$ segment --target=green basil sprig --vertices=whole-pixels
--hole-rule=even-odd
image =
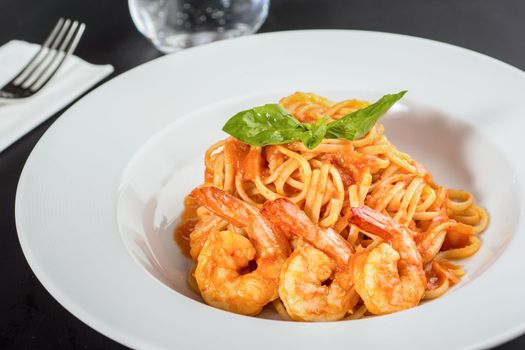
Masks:
[[[376,102],[366,107],[349,114],[338,120],[330,123],[325,119],[318,120],[315,124],[307,123],[302,123],[289,113],[280,104],[267,104],[237,113],[227,121],[222,130],[241,141],[254,146],[274,145],[300,141],[309,149],[313,149],[325,138],[341,138],[352,140],[365,135],[375,124],[392,106],[396,102],[403,97],[406,91],[402,91],[396,94],[385,95]]]

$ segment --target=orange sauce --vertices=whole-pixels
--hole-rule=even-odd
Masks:
[[[240,173],[244,181],[254,181],[256,177],[261,175],[263,166],[260,152],[257,148],[253,148],[249,145],[242,142],[234,138],[228,138],[225,143],[224,148],[224,153],[225,159],[228,163],[232,164],[236,173]]]
[[[369,168],[373,172],[377,171],[377,162],[372,158],[366,155],[363,155],[353,151],[349,148],[348,152],[339,152],[332,155],[327,155],[328,160],[336,167],[340,174],[344,185],[346,187],[359,182],[365,172],[369,172]]]
[[[463,274],[463,270],[461,267],[449,262],[450,261],[442,260],[439,263],[440,267],[445,271],[448,277],[450,285],[454,285],[459,282],[461,277]]]
[[[427,290],[431,290],[435,289],[440,286],[440,278],[437,274],[432,267],[432,263],[428,263],[424,268],[427,282]]]
[[[441,250],[447,250],[457,248],[462,248],[468,246],[470,243],[470,239],[473,234],[473,227],[471,226],[460,223],[458,223],[448,230],[447,235],[443,244]]]
[[[256,177],[261,176],[263,166],[262,162],[262,158],[260,152],[256,148],[252,148],[248,153],[244,159],[242,163],[242,168],[240,169],[242,176],[245,181],[255,181]]]
[[[205,170],[204,178],[206,183],[210,183],[213,182],[213,172],[207,168]]]
[[[185,256],[190,257],[190,240],[189,235],[193,230],[197,222],[197,215],[196,211],[199,206],[193,198],[189,196],[187,196],[184,201],[184,210],[181,216],[180,221],[176,227],[174,231],[174,238],[176,242]]]
[[[224,147],[224,156],[226,162],[233,165],[235,172],[239,171],[242,165],[241,164],[246,157],[250,150],[250,145],[244,143],[230,136],[225,142]]]

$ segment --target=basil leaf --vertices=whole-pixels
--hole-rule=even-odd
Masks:
[[[294,141],[299,141],[306,142],[311,145],[318,145],[324,136],[323,127],[319,125],[310,128],[298,121],[295,117],[290,114],[280,104],[266,104],[266,105],[239,112],[227,121],[222,130],[233,136],[241,141],[254,146],[261,146],[288,143]]]
[[[323,138],[342,138],[350,140],[363,136],[372,128],[380,117],[384,115],[393,104],[403,97],[406,91],[402,91],[396,94],[385,95],[381,99],[365,108],[356,111],[336,121],[328,123],[327,118],[322,118],[314,124],[302,123],[289,113],[280,104],[268,104],[243,111],[236,114],[227,121],[222,130],[241,141],[254,146],[263,146],[289,143],[295,141],[300,141],[309,149],[313,149],[322,142]]]
[[[350,140],[353,140],[364,135],[374,126],[378,119],[384,115],[392,106],[396,102],[403,97],[407,90],[394,94],[389,94],[385,95],[376,102],[362,109],[360,109],[338,120],[328,124],[326,134],[326,138],[342,138]]]
[[[314,124],[304,123],[303,125],[309,130],[303,134],[301,141],[308,149],[312,149],[321,143],[326,134],[327,130],[327,119],[325,118],[320,119]]]

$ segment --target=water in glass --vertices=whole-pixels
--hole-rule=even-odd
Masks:
[[[268,12],[269,0],[129,0],[129,6],[132,19],[140,32],[154,43],[158,49],[166,53],[218,40],[242,36],[256,32],[265,20]]]

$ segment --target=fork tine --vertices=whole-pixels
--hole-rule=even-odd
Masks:
[[[20,72],[19,74],[12,79],[13,84],[18,85],[26,78],[28,73],[33,70],[33,67],[41,60],[37,60],[42,53],[48,49],[50,44],[55,38],[58,33],[59,29],[62,27],[64,20],[63,18],[59,18],[59,19],[55,26],[43,43],[40,48],[31,59]]]
[[[62,39],[69,28],[71,23],[71,19],[66,19],[58,34],[54,39],[49,49],[45,55],[31,71],[27,74],[26,78],[20,81],[18,85],[20,85],[24,88],[27,88],[31,85],[40,77],[42,73],[57,54],[57,48],[62,41]]]
[[[50,65],[49,65],[44,74],[30,87],[30,90],[35,92],[41,89],[44,85],[48,83],[61,67],[65,61],[73,52],[76,48],[83,33],[86,25],[82,22],[79,26],[79,22],[75,21],[72,26],[66,37],[59,50],[61,54],[61,59],[59,54],[53,61]]]
[[[70,40],[72,35],[76,29],[79,23],[75,21],[67,28],[67,32],[63,31],[61,38],[60,36],[61,42],[57,41],[54,45],[55,49],[53,53],[47,61],[45,65],[42,66],[38,73],[33,75],[32,79],[27,81],[23,86],[23,87],[32,89],[36,84],[46,76],[48,72],[52,71],[55,64],[60,58],[64,50],[68,44]]]

